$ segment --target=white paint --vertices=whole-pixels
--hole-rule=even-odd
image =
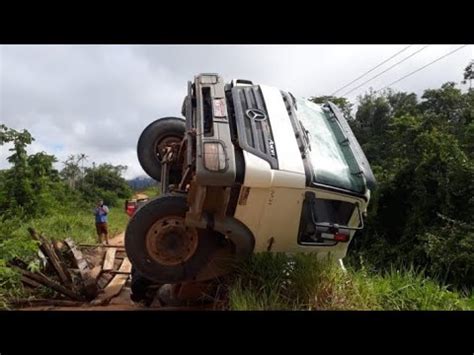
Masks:
[[[278,161],[279,170],[281,170],[304,174],[304,166],[298,146],[294,131],[279,89],[263,85],[260,85],[270,121],[276,148]]]
[[[269,238],[273,237],[274,241],[271,252],[284,252],[289,254],[300,253],[316,253],[318,257],[323,258],[330,254],[336,261],[345,257],[350,243],[339,243],[334,246],[316,246],[298,245],[297,238],[305,191],[315,192],[318,198],[327,198],[360,204],[361,211],[365,210],[367,206],[366,202],[362,199],[351,196],[319,189],[300,187],[296,184],[293,188],[273,185],[267,188],[257,187],[251,187],[247,200],[246,205],[238,205],[234,216],[248,226],[256,238],[255,252],[263,252],[267,250]],[[273,175],[272,184],[277,184],[277,181],[283,181],[287,172],[272,170]],[[355,211],[348,225],[355,227],[359,225],[358,213]],[[350,233],[351,241],[354,236],[355,232]]]
[[[304,174],[271,169],[269,163],[253,154],[246,151],[243,151],[245,163],[245,172],[244,185],[250,187],[266,188],[275,187],[304,188],[306,178]]]
[[[244,184],[245,186],[266,188],[271,186],[272,177],[272,173],[271,168],[268,162],[244,150],[243,152],[245,163],[245,171]]]

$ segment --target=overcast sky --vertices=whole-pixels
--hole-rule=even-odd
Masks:
[[[50,45],[46,46],[0,46],[0,122],[16,129],[28,129],[36,140],[30,149],[31,153],[42,151],[56,155],[61,162],[70,154],[84,153],[89,156],[89,164],[106,162],[128,165],[127,178],[144,175],[136,156],[136,143],[141,132],[148,123],[162,116],[179,116],[188,81],[200,72],[218,72],[227,80],[241,78],[290,90],[295,95],[307,97],[317,95],[330,94],[407,46],[405,45],[327,45],[229,46],[65,46]],[[474,56],[473,46],[468,46],[393,86],[399,90],[421,93],[425,88],[436,88],[446,81],[461,82],[464,68]],[[356,97],[371,87],[378,89],[415,70],[458,47],[459,45],[432,45],[347,96],[356,104]],[[420,49],[424,45],[413,45],[401,54],[338,94],[342,94]],[[0,169],[7,167],[8,146],[0,146]]]

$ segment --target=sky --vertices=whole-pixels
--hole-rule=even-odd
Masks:
[[[275,86],[290,91],[296,96],[307,97],[330,94],[406,47],[407,45],[156,45],[30,45],[0,46],[0,123],[15,129],[27,129],[36,140],[29,149],[30,154],[43,151],[58,157],[57,169],[62,169],[62,162],[71,154],[85,153],[88,157],[87,165],[106,162],[129,167],[124,175],[128,179],[145,174],[138,163],[136,152],[137,140],[143,129],[154,120],[166,116],[180,116],[182,102],[187,90],[187,82],[199,73],[210,72],[221,74],[227,82],[235,78],[249,79],[255,83]],[[461,46],[454,45],[421,45],[412,45],[400,54],[339,93],[343,94],[412,54],[410,58],[349,94],[348,98],[356,105],[358,97],[371,87],[377,90]],[[474,46],[469,45],[392,86],[393,89],[421,94],[426,88],[436,88],[448,81],[461,82],[464,68],[474,57]],[[9,145],[0,146],[0,169],[8,168]],[[466,90],[467,85],[459,85]]]

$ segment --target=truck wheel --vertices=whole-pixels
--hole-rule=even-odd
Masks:
[[[153,122],[146,127],[142,133],[138,141],[137,150],[138,158],[141,166],[148,175],[157,181],[161,181],[161,154],[163,149],[168,145],[172,143],[180,143],[185,134],[185,123],[184,119],[175,117],[164,117]],[[171,166],[169,180],[170,184],[176,184],[180,182],[182,173],[180,166]]]
[[[152,281],[160,283],[175,283],[195,280],[199,272],[208,265],[215,252],[220,246],[221,235],[217,232],[184,226],[184,219],[187,209],[186,196],[168,194],[155,198],[138,210],[131,219],[127,227],[125,237],[125,246],[127,254],[132,264],[142,276]]]

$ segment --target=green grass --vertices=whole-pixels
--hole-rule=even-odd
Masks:
[[[262,253],[252,257],[250,261],[239,267],[228,287],[228,307],[232,310],[463,310],[474,309],[474,296],[468,298],[458,292],[451,291],[434,281],[424,277],[423,272],[411,269],[395,270],[384,273],[368,273],[365,269],[357,270],[349,269],[346,273],[335,263],[328,260],[319,260],[312,254],[301,254],[291,257],[281,254]]]
[[[76,211],[61,211],[43,218],[35,219],[21,227],[21,234],[27,234],[27,228],[31,227],[41,234],[48,238],[52,238],[62,240],[70,236],[76,243],[94,243],[97,241],[94,216],[92,212],[93,206],[89,210],[85,209]],[[110,238],[125,230],[128,220],[128,216],[123,209],[124,202],[115,207],[110,207],[110,212],[108,217],[109,237]]]

